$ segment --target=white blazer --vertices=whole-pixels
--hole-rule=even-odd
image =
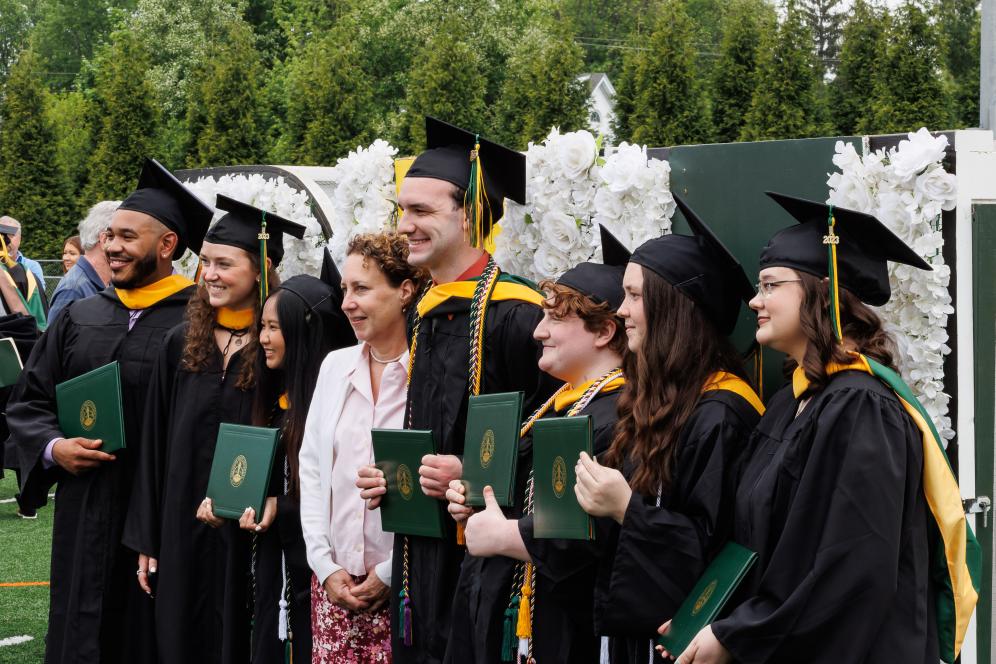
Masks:
[[[342,568],[334,562],[332,555],[331,508],[333,445],[334,434],[344,406],[350,383],[345,377],[360,359],[363,343],[331,352],[323,361],[308,414],[299,457],[300,514],[309,565],[315,573],[320,585],[333,573]],[[377,576],[386,584],[391,584],[391,558],[376,565]]]

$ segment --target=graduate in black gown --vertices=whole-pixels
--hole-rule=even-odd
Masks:
[[[11,449],[23,473],[22,498],[34,506],[44,505],[49,488],[57,482],[52,548],[51,587],[45,662],[104,663],[156,662],[151,601],[136,586],[136,554],[121,545],[122,530],[131,497],[136,455],[143,448],[142,424],[150,374],[167,332],[180,321],[194,284],[173,273],[172,260],[180,257],[188,246],[197,252],[213,212],[151,159],[144,166],[137,191],[131,194],[113,215],[106,247],[112,278],[112,288],[68,306],[53,320],[33,351],[6,410],[11,435]],[[79,438],[65,439],[59,429],[55,398],[55,385],[113,361],[120,362],[126,448],[111,455],[99,451],[100,442]]]
[[[292,277],[271,293],[262,309],[259,340],[261,349],[260,383],[254,407],[253,424],[281,429],[281,443],[276,454],[264,513],[257,524],[254,509],[248,508],[239,525],[255,536],[252,659],[253,664],[283,664],[288,643],[292,649],[294,662],[312,662],[311,615],[311,577],[301,525],[298,454],[322,359],[331,351],[356,343],[356,339],[341,309],[342,299],[341,278],[326,250],[322,280],[306,274]]]
[[[694,235],[667,235],[646,242],[634,251],[624,277],[625,298],[618,312],[625,319],[630,351],[635,354],[635,366],[627,375],[627,384],[619,400],[619,420],[610,449],[597,461],[582,453],[577,469],[576,493],[582,507],[592,516],[609,518],[616,524],[599,565],[595,595],[595,625],[597,633],[611,638],[604,644],[612,662],[645,663],[654,656],[652,640],[661,621],[672,616],[708,564],[731,537],[732,503],[737,464],[764,406],[744,378],[743,361],[728,339],[744,302],[753,292],[742,267],[700,218],[675,197]]]
[[[979,550],[963,515],[957,483],[926,413],[892,368],[896,366],[895,346],[870,305],[881,306],[890,299],[888,260],[927,270],[930,266],[872,216],[791,197],[769,194],[801,223],[776,233],[762,252],[759,291],[750,304],[758,317],[757,341],[788,354],[793,380],[769,400],[769,407],[751,439],[751,455],[736,496],[735,540],[760,556],[728,615],[703,629],[679,658],[680,662],[896,662],[924,664],[955,660],[977,597],[970,563]]]
[[[519,651],[541,663],[598,663],[601,646],[593,626],[593,598],[596,563],[605,539],[604,523],[597,524],[598,533],[593,541],[538,539],[533,536],[533,516],[523,506],[531,504],[532,436],[528,429],[521,440],[517,474],[517,497],[513,508],[499,508],[489,488],[485,490],[487,508],[469,518],[466,529],[468,556],[485,558],[477,595],[458,596],[450,645],[447,656],[451,662],[514,662]],[[594,454],[606,452],[614,436],[617,398],[624,383],[623,368],[628,346],[624,325],[615,312],[623,300],[622,277],[630,253],[602,228],[603,264],[585,262],[567,271],[555,282],[544,282],[544,316],[533,335],[544,347],[538,367],[564,383],[554,396],[523,423],[523,430],[542,417],[589,415],[592,419]],[[455,480],[447,493],[450,513],[457,519],[466,519],[472,508],[464,506],[464,486]]]
[[[522,203],[525,199],[525,156],[433,118],[426,118],[427,148],[413,163],[400,187],[399,206],[403,212],[397,230],[409,236],[409,263],[429,270],[432,285],[421,297],[412,320],[412,345],[406,428],[433,430],[437,454],[425,457],[419,471],[422,491],[442,501],[451,480],[460,478],[468,397],[473,394],[523,390],[526,410],[537,407],[554,389],[553,380],[542,378],[536,363],[541,349],[531,335],[541,316],[541,295],[528,282],[502,272],[488,252],[492,225],[502,217],[505,196]],[[464,550],[458,543],[456,529],[451,522],[443,539],[396,536],[392,576],[392,615],[399,615],[400,603],[406,603],[414,620],[408,640],[401,621],[392,621],[392,656],[395,662],[441,662],[449,639],[451,607]],[[366,498],[378,499],[385,486],[382,473],[374,468],[363,468],[359,482]],[[480,339],[480,352],[471,353],[472,339]],[[410,589],[406,597],[398,597],[405,585]]]
[[[250,617],[248,609],[250,538],[236,523],[215,517],[205,496],[220,423],[250,424],[255,386],[258,315],[269,269],[278,265],[283,254],[282,233],[303,237],[304,227],[266,213],[266,226],[261,226],[262,211],[219,194],[216,206],[227,213],[208,231],[200,252],[202,280],[186,311],[186,320],[168,333],[150,378],[151,392],[145,415],[144,442],[124,536],[125,544],[141,553],[137,564],[159,579],[155,588],[144,582],[141,587],[155,597],[155,621],[160,660],[168,664],[187,664],[194,661],[225,663],[247,661],[250,648]],[[268,234],[266,259],[260,258],[260,234]]]

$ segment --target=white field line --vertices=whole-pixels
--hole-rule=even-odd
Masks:
[[[27,635],[20,636],[16,636],[0,639],[0,648],[7,646],[17,645],[28,642],[34,639],[34,637]]]

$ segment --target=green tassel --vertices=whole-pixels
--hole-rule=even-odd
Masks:
[[[511,600],[510,605],[506,608],[503,628],[501,662],[514,662],[518,646],[518,641],[515,631],[518,615],[518,611],[519,595],[514,595]]]

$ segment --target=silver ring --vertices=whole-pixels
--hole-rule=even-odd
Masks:
[[[136,573],[138,575],[142,575],[140,574],[146,573],[146,570],[139,569]]]

